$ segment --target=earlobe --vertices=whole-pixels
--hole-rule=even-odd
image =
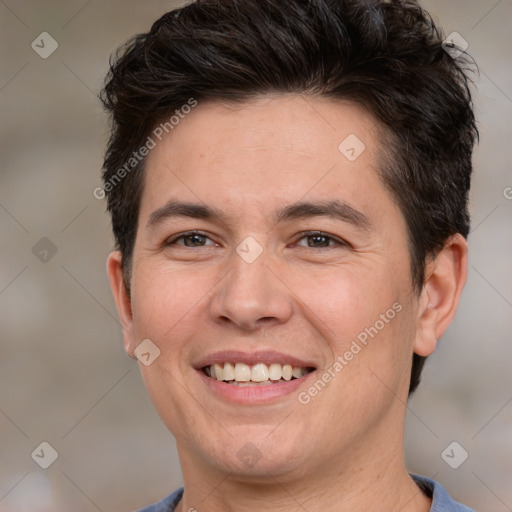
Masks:
[[[119,316],[123,329],[123,337],[125,350],[130,357],[135,358],[134,353],[135,348],[133,330],[133,319],[130,299],[127,292],[123,277],[122,264],[122,254],[118,251],[114,251],[108,256],[107,263],[107,273],[109,278],[111,290],[116,304]]]
[[[448,239],[443,248],[427,266],[425,283],[419,300],[418,323],[414,348],[414,352],[421,356],[429,356],[434,352],[437,343],[453,319],[457,309],[461,293],[466,281],[467,273],[467,242],[461,234],[455,234]]]

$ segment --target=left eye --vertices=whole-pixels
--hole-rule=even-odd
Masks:
[[[297,239],[300,241],[306,239],[314,240],[311,245],[308,241],[307,248],[313,248],[317,247],[322,248],[331,246],[336,245],[345,245],[343,242],[338,240],[333,237],[322,232],[309,232],[301,234],[301,238]],[[330,244],[330,242],[334,242],[334,244]]]

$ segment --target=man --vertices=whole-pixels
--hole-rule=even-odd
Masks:
[[[108,275],[122,322],[126,352],[139,360],[143,379],[159,415],[176,439],[185,487],[144,511],[337,511],[374,510],[394,512],[469,511],[449,497],[439,483],[408,473],[404,464],[403,437],[407,397],[418,385],[422,366],[453,319],[466,278],[468,219],[467,205],[473,145],[477,134],[463,58],[443,49],[442,36],[428,15],[413,1],[271,0],[203,0],[163,15],[147,33],[134,37],[113,62],[102,98],[112,117],[112,134],[106,154],[103,179],[118,249],[108,257]]]

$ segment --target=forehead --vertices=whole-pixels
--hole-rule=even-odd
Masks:
[[[263,96],[237,105],[222,103],[200,103],[159,139],[147,158],[144,195],[141,206],[141,215],[149,216],[154,208],[162,205],[177,194],[195,202],[209,203],[225,209],[234,208],[240,213],[253,206],[266,207],[269,200],[282,203],[298,201],[305,198],[329,200],[341,197],[364,208],[375,209],[375,198],[387,194],[377,174],[379,159],[379,126],[369,113],[350,103],[297,95]]]
[[[173,116],[173,125],[163,123],[155,140],[157,145],[148,158],[149,164],[165,152],[174,154],[179,158],[215,160],[220,163],[232,155],[243,151],[262,156],[264,151],[270,152],[289,153],[288,158],[317,158],[325,152],[337,158],[341,155],[339,144],[352,134],[351,140],[356,142],[355,135],[372,155],[379,138],[377,122],[367,111],[352,103],[302,95],[277,95],[257,97],[242,103],[209,102],[201,103],[180,118]]]

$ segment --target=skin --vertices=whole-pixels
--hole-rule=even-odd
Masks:
[[[237,512],[306,510],[310,512],[367,510],[428,512],[431,503],[409,476],[404,465],[403,436],[412,354],[430,355],[454,315],[466,279],[467,247],[463,236],[454,235],[426,268],[426,282],[420,294],[412,286],[405,219],[376,172],[379,160],[379,126],[369,114],[352,104],[296,95],[264,96],[237,106],[202,102],[149,153],[133,260],[130,299],[122,280],[121,254],[113,251],[108,260],[108,273],[123,327],[125,349],[133,357],[136,346],[149,337],[162,353],[150,366],[139,365],[147,390],[164,423],[176,438],[186,491],[177,511]],[[397,302],[403,309],[306,405],[299,403],[295,392],[270,404],[232,404],[212,393],[192,367],[201,357],[218,350],[276,350],[315,362],[318,377],[347,351],[358,334],[374,324]],[[269,213],[294,202],[340,199],[368,217],[371,227],[366,230],[345,221],[321,215],[274,224]],[[224,221],[175,217],[148,227],[149,216],[171,199],[195,202],[219,208],[226,217]],[[337,146],[350,134],[356,134],[367,148],[353,163],[340,153]],[[264,252],[250,264],[236,253],[236,247],[250,235],[260,244]],[[237,452],[249,442],[256,446],[262,457],[251,468],[237,457]],[[177,241],[167,246],[169,238],[195,228],[207,234],[207,238]],[[303,238],[302,231],[327,232],[333,239]]]

